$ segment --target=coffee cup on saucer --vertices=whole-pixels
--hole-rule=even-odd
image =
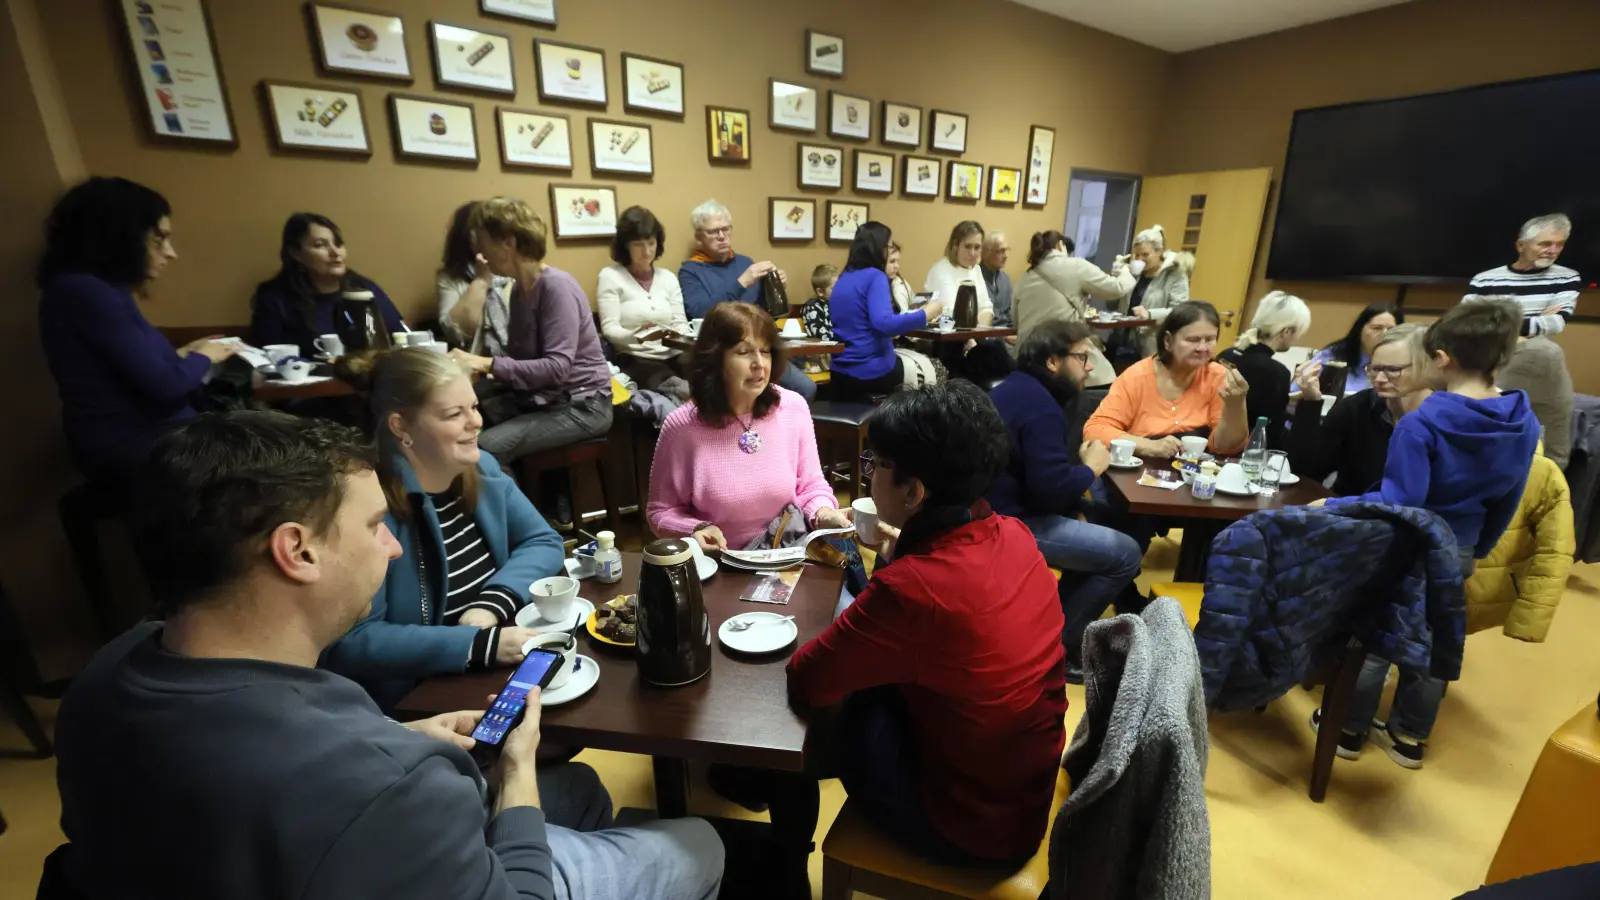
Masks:
[[[275,366],[286,358],[299,356],[299,346],[294,344],[270,344],[262,348],[270,364]]]
[[[806,336],[802,325],[796,318],[790,318],[786,320],[781,332],[782,337],[793,339],[802,338]]]
[[[552,576],[536,580],[530,587],[531,597],[540,617],[547,623],[565,624],[574,611],[574,602],[580,585],[576,579],[563,576]]]
[[[853,521],[858,537],[861,541],[870,545],[876,545],[881,539],[878,517],[875,502],[869,497],[864,497],[852,501]]]
[[[1243,467],[1237,463],[1227,463],[1222,468],[1217,479],[1217,488],[1226,492],[1241,494],[1248,492],[1249,486]]]
[[[1184,436],[1179,439],[1182,446],[1182,458],[1189,459],[1199,459],[1208,446],[1208,438],[1201,436]]]
[[[341,340],[337,334],[324,334],[315,339],[314,346],[318,352],[329,358],[338,358],[343,356],[345,351]]]
[[[524,643],[524,652],[534,649],[544,649],[560,654],[563,659],[562,665],[547,686],[547,690],[554,690],[563,686],[570,678],[576,662],[576,640],[573,634],[565,632],[550,632],[537,635]]]
[[[281,379],[288,383],[297,383],[302,382],[309,378],[314,368],[313,362],[295,357],[287,357],[277,362],[276,369]]]
[[[1126,439],[1116,439],[1111,441],[1109,446],[1111,457],[1113,465],[1126,466],[1132,465],[1136,446],[1134,441]]]

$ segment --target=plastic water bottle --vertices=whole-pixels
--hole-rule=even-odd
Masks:
[[[1240,462],[1249,490],[1254,491],[1258,490],[1259,474],[1267,452],[1267,417],[1262,416],[1257,419],[1250,436],[1249,444],[1241,457]]]

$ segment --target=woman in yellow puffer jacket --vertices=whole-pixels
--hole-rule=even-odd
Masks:
[[[1534,454],[1527,485],[1512,522],[1489,556],[1477,563],[1476,571],[1466,584],[1467,633],[1503,626],[1505,636],[1529,642],[1544,642],[1570,573],[1576,545],[1569,488],[1561,470],[1541,453]]]

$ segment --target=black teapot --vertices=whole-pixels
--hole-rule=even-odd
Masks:
[[[706,675],[711,665],[711,632],[693,551],[687,539],[657,539],[645,546],[639,578],[637,621],[637,660],[641,680],[660,686],[676,686],[691,683]]]

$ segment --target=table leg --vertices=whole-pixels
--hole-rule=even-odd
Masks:
[[[1192,519],[1183,522],[1183,536],[1175,572],[1175,581],[1184,582],[1203,583],[1213,541],[1227,523],[1219,521]]]
[[[659,818],[679,818],[688,816],[689,771],[685,760],[657,756],[652,758],[657,808]]]

